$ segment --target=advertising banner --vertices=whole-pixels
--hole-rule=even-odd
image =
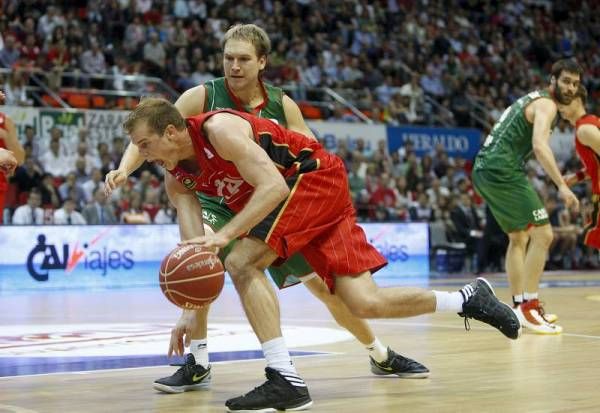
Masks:
[[[330,151],[335,152],[338,146],[339,142],[345,142],[346,146],[349,150],[353,149],[356,141],[361,138],[365,143],[365,147],[372,150],[376,149],[379,141],[385,141],[387,137],[386,127],[383,125],[377,125],[359,124],[339,122],[308,122],[309,126],[317,138],[322,139],[326,148]]]
[[[407,126],[399,127],[387,127],[388,148],[390,152],[395,151],[402,147],[409,140],[413,142],[416,155],[420,157],[432,153],[437,144],[441,143],[450,157],[460,157],[469,160],[473,160],[480,147],[481,132],[475,129],[459,128],[443,128]]]
[[[128,111],[100,110],[87,110],[85,113],[85,123],[89,131],[89,137],[94,143],[104,142],[110,145],[114,137],[125,137],[123,132],[122,125],[129,113]]]
[[[39,109],[35,108],[26,107],[8,106],[3,106],[0,110],[11,118],[15,124],[17,131],[17,136],[23,136],[25,132],[25,126],[33,126],[36,131],[39,130],[38,120],[39,118]]]
[[[62,289],[99,289],[158,286],[158,273],[161,260],[180,241],[177,225],[119,225],[111,226],[0,226],[0,250],[2,254],[0,261],[0,294],[19,291]],[[368,239],[389,260],[389,265],[376,274],[377,280],[428,275],[429,271],[427,224],[417,223],[385,224],[362,224]]]
[[[0,293],[17,290],[75,289],[82,288],[91,289],[115,288],[158,285],[158,270],[160,261],[179,241],[177,226],[146,225],[134,226],[10,226],[0,227],[0,249],[2,256],[0,263]]]

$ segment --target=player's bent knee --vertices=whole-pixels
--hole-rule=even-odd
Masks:
[[[524,231],[518,231],[516,232],[512,232],[508,234],[510,243],[511,246],[525,248],[529,239],[529,235]]]
[[[531,234],[531,241],[549,246],[552,242],[555,237],[551,225],[543,225],[545,226],[538,227],[533,230]]]
[[[225,269],[228,271],[233,281],[235,281],[244,277],[250,264],[246,258],[246,257],[233,251],[226,257],[224,264]]]

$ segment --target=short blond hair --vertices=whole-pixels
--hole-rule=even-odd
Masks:
[[[186,128],[185,120],[173,104],[162,98],[157,98],[150,97],[143,98],[133,111],[131,111],[123,124],[123,128],[126,133],[130,134],[140,122],[146,122],[150,130],[162,136],[167,126],[171,124],[175,126],[177,130],[182,130]]]
[[[254,46],[256,53],[259,58],[263,56],[267,57],[271,50],[271,42],[269,37],[265,30],[254,24],[236,24],[229,29],[225,34],[221,42],[222,49],[224,49],[227,42],[232,39],[235,40],[239,40],[247,42]]]

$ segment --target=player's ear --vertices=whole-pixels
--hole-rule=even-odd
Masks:
[[[164,136],[165,136],[169,139],[173,139],[174,135],[175,135],[176,129],[174,125],[170,124],[165,128]]]

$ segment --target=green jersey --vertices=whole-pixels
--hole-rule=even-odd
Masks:
[[[253,114],[258,117],[270,119],[287,128],[287,122],[283,106],[283,89],[261,82],[260,83],[265,101],[256,108],[252,108],[242,103],[227,86],[225,78],[221,77],[207,82],[204,84],[206,92],[206,111],[212,111],[222,109],[232,109],[247,112]]]
[[[531,156],[533,151],[532,143],[533,129],[533,124],[528,121],[525,115],[525,109],[529,103],[540,98],[552,98],[547,90],[536,90],[520,98],[504,111],[485,140],[475,160],[474,169],[514,171],[524,171],[525,164]],[[552,129],[556,124],[558,117],[553,120]]]

